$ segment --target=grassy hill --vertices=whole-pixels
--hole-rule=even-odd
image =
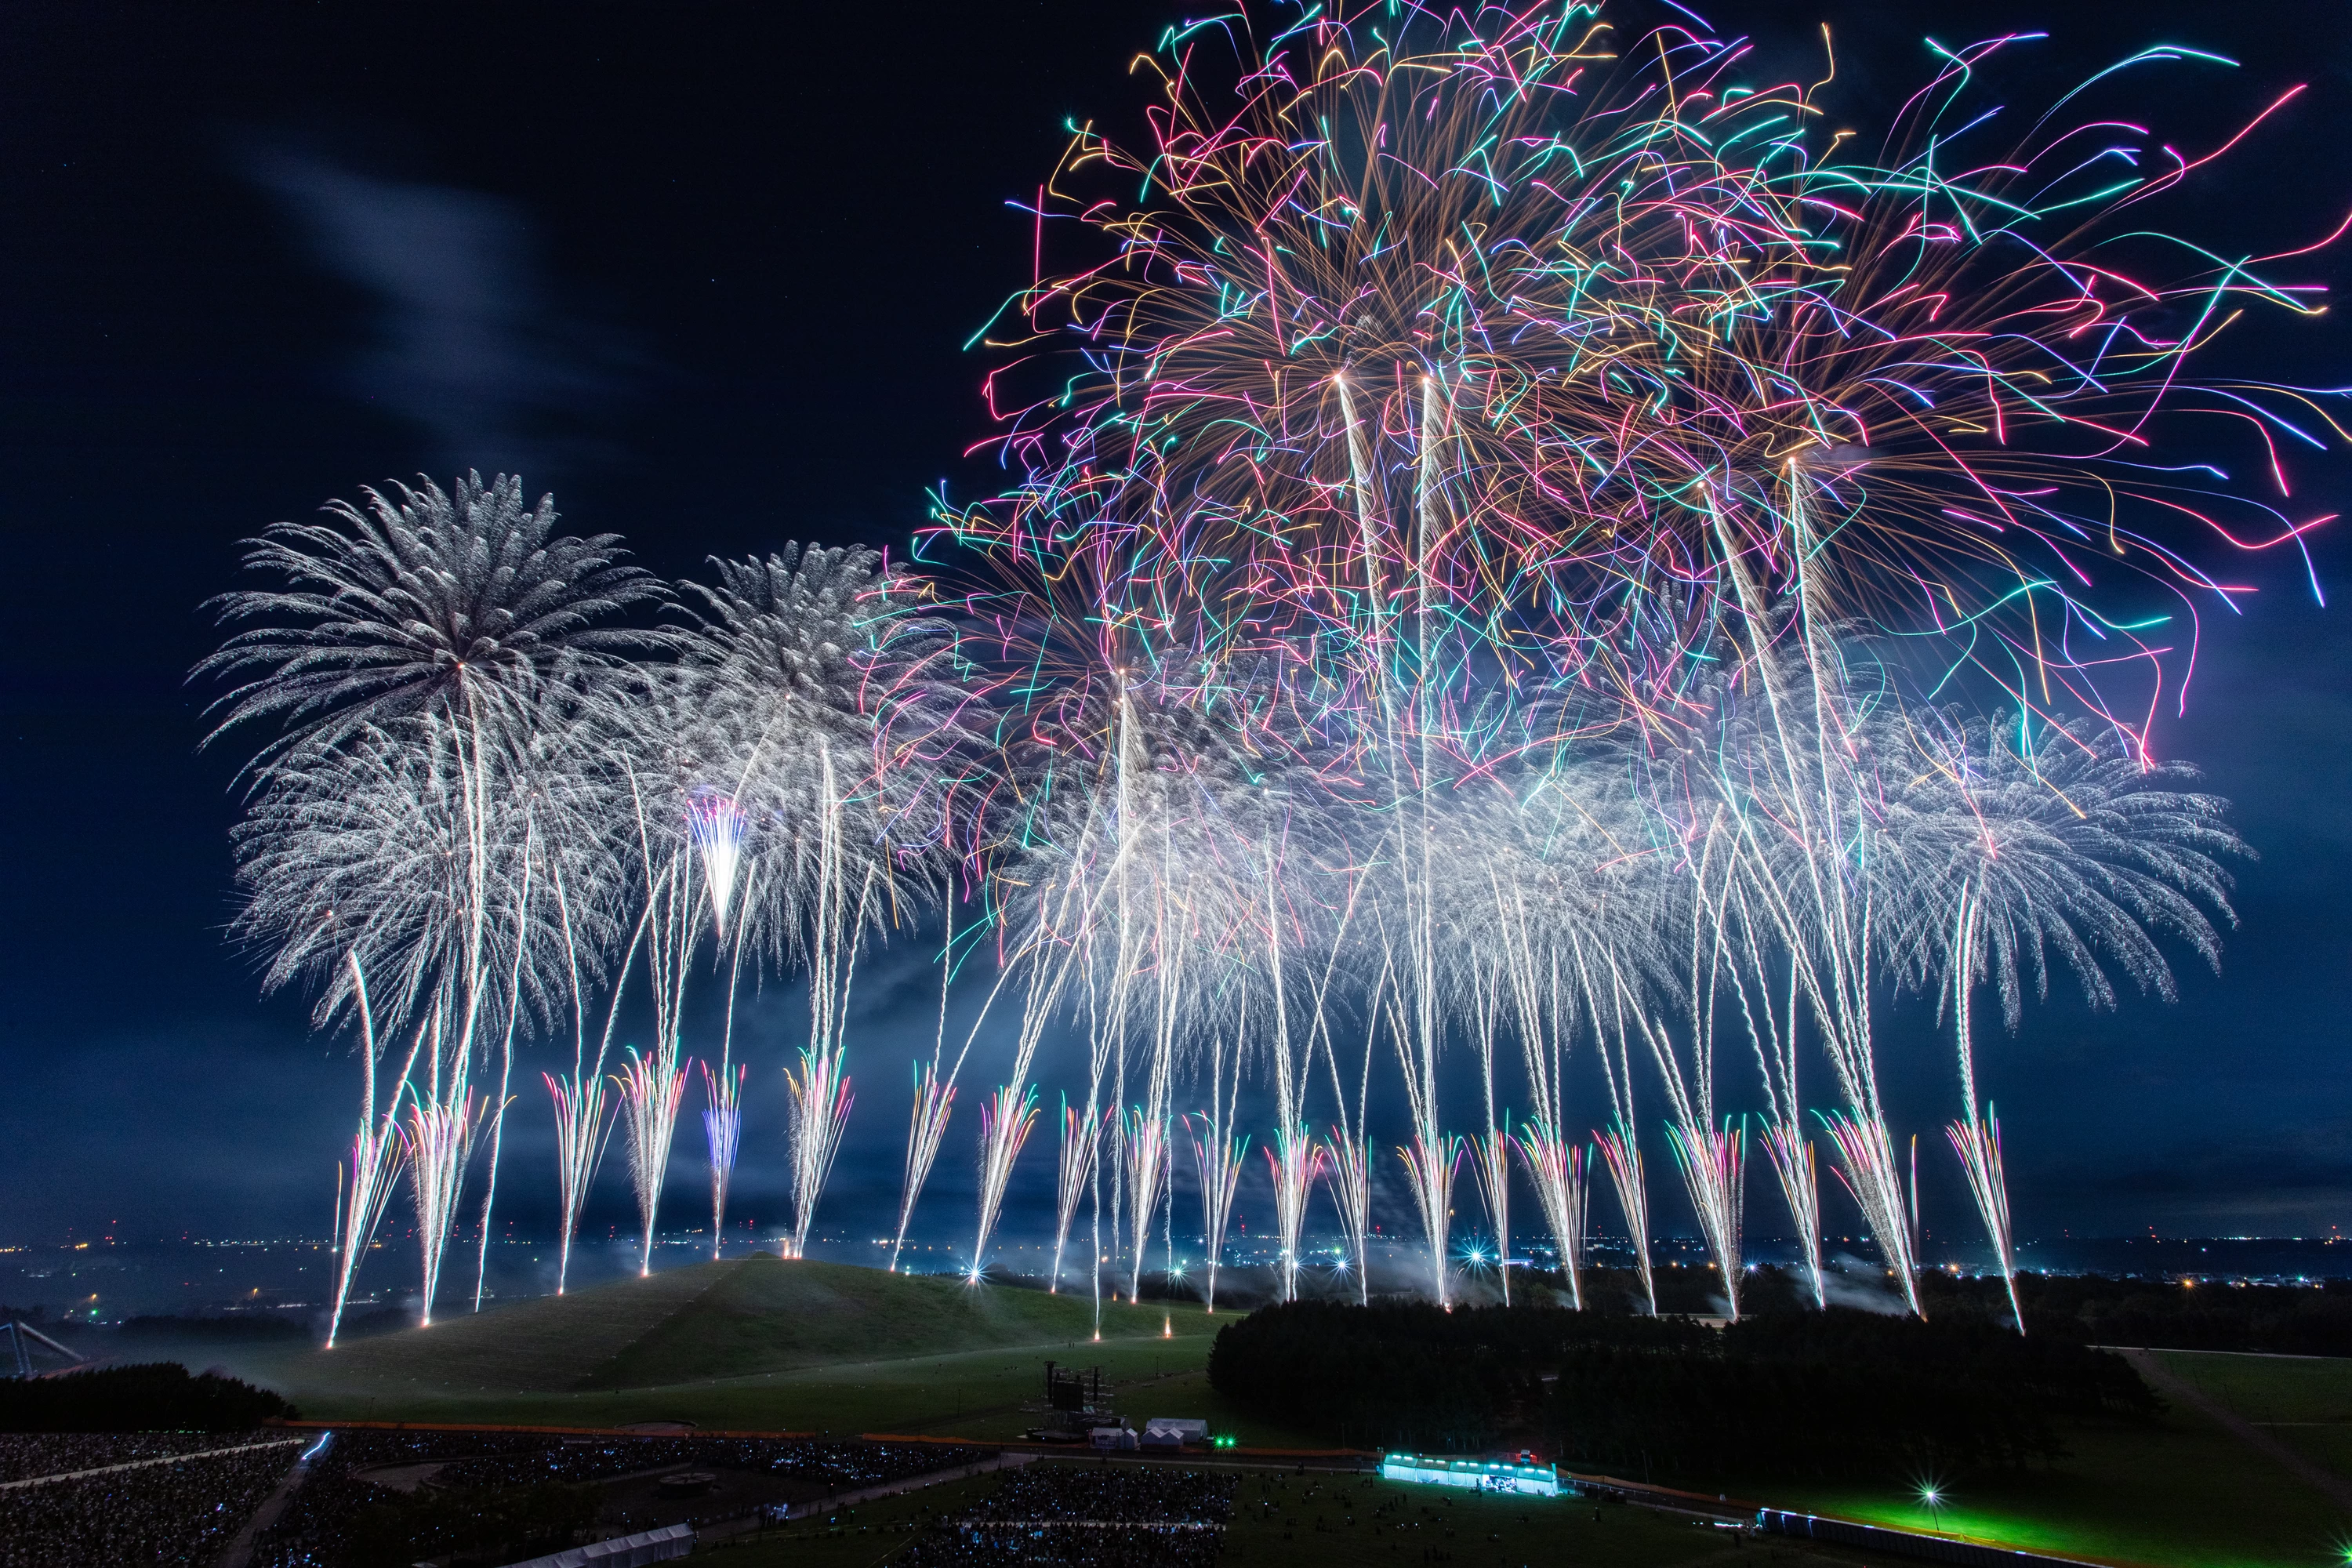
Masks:
[[[1093,1308],[1087,1299],[998,1285],[971,1287],[955,1279],[756,1254],[446,1319],[432,1327],[354,1342],[286,1363],[273,1380],[300,1390],[392,1395],[562,1394],[707,1383],[858,1363],[1087,1342],[1093,1332]],[[1107,1339],[1158,1335],[1167,1316],[1159,1308],[1106,1307],[1102,1330]],[[1202,1333],[1211,1326],[1200,1312],[1173,1313],[1179,1333]]]

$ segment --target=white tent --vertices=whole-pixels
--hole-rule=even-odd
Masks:
[[[511,1568],[632,1568],[683,1557],[692,1549],[696,1534],[689,1525],[680,1523],[534,1558]]]

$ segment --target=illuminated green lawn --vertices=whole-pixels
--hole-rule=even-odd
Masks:
[[[1431,1488],[1395,1485],[1370,1479],[1239,1470],[1236,1518],[1225,1534],[1221,1563],[1316,1568],[1419,1568],[1427,1547],[1452,1553],[1452,1568],[1517,1568],[1569,1563],[1600,1568],[1668,1568],[1714,1560],[1736,1563],[1749,1555],[1729,1546],[1722,1532],[1642,1508],[1552,1500],[1500,1500]],[[829,1521],[797,1521],[756,1541],[717,1547],[712,1568],[869,1568],[995,1481],[991,1477],[950,1484],[849,1510]],[[1828,1559],[1787,1549],[1776,1561],[1791,1565],[1825,1564]]]
[[[225,1356],[236,1370],[285,1389],[310,1417],[602,1426],[647,1420],[689,1420],[707,1429],[800,1430],[1006,1439],[1039,1425],[1044,1360],[1102,1366],[1128,1417],[1197,1416],[1258,1450],[1323,1447],[1329,1439],[1242,1411],[1206,1384],[1210,1336],[1233,1315],[1125,1306],[1107,1309],[1105,1340],[1092,1342],[1090,1304],[1035,1291],[762,1259],[685,1269],[353,1345],[329,1354],[264,1348]],[[2056,1555],[2191,1568],[2315,1568],[2342,1562],[2352,1521],[2331,1501],[2194,1411],[2180,1408],[2151,1428],[2120,1425],[2070,1433],[2071,1457],[2048,1473],[1940,1476],[1945,1507],[1929,1510],[1909,1487],[1723,1481],[1701,1489],[1904,1528],[1936,1529]],[[1719,1538],[1636,1509],[1531,1511],[1464,1494],[1416,1515],[1460,1563],[1581,1561],[1665,1563],[1723,1548]],[[2173,1371],[2315,1459],[2352,1477],[2352,1361],[2165,1353]],[[1260,1509],[1232,1531],[1229,1561],[1419,1563],[1411,1531],[1371,1536],[1360,1507],[1356,1526]],[[870,1561],[889,1543],[873,1530],[824,1539],[840,1562]],[[1570,1524],[1612,1536],[1598,1553]]]
[[[1934,1529],[2049,1554],[2194,1568],[2314,1568],[2344,1561],[2338,1542],[2352,1538],[2352,1523],[2330,1502],[2200,1415],[2175,1410],[2159,1427],[2076,1431],[2066,1436],[2072,1456],[2050,1474],[1941,1478],[1944,1507],[1931,1510],[1908,1489],[1774,1485],[1748,1489],[1748,1494],[1774,1503],[1908,1529]]]

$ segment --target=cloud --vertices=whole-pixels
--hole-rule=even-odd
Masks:
[[[583,420],[623,395],[629,380],[625,351],[556,310],[541,279],[530,222],[517,204],[479,191],[379,178],[316,155],[262,148],[247,153],[245,170],[299,221],[322,267],[372,296],[375,308],[372,342],[343,367],[342,379],[353,396],[415,424],[431,437],[436,466],[536,472],[553,460],[581,455]]]

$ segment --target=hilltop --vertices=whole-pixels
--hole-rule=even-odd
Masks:
[[[551,1394],[595,1392],[756,1376],[857,1363],[1025,1347],[1058,1347],[1091,1340],[1094,1310],[1087,1298],[827,1262],[788,1261],[763,1253],[510,1304],[310,1354],[282,1367],[281,1380],[296,1387],[331,1385],[352,1392]],[[1104,1310],[1105,1338],[1157,1336],[1168,1316],[1160,1307],[1111,1306]],[[1197,1333],[1209,1327],[1199,1313],[1176,1312],[1178,1331]]]

